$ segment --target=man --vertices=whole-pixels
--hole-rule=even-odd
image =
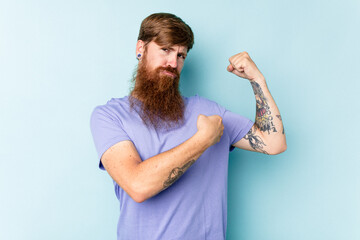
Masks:
[[[113,98],[104,105],[95,108],[91,117],[91,129],[100,160],[100,168],[105,169],[114,181],[115,191],[120,203],[120,213],[117,234],[119,239],[225,239],[227,215],[227,179],[229,151],[235,147],[267,154],[277,154],[286,150],[286,142],[282,122],[279,111],[267,87],[265,79],[247,53],[243,52],[230,57],[227,70],[238,76],[250,80],[256,99],[256,118],[255,123],[246,118],[228,111],[216,103],[198,96],[183,98],[179,92],[179,77],[189,50],[192,48],[194,40],[191,28],[175,15],[163,13],[150,15],[142,22],[136,47],[136,55],[139,61],[134,88],[128,97],[120,98]]]

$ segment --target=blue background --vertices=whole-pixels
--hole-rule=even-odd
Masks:
[[[273,156],[239,150],[231,153],[229,174],[228,239],[255,240],[360,239],[360,185],[359,140],[359,106],[358,99],[360,66],[360,1],[264,1],[134,1],[59,1],[0,1],[0,6],[0,189],[0,239],[54,239],[115,239],[118,213],[118,206],[110,177],[98,168],[98,160],[89,127],[89,120],[92,109],[113,97],[121,97],[128,94],[131,84],[130,79],[137,62],[135,58],[135,45],[140,24],[143,18],[154,12],[172,12],[179,16],[192,27],[195,34],[195,47],[190,52],[183,71],[181,86],[184,95],[198,94],[218,102],[227,108],[251,119],[255,118],[255,101],[251,87],[247,81],[227,72],[228,58],[241,51],[247,51],[265,76],[270,90],[281,112],[287,137],[288,148],[285,153]]]

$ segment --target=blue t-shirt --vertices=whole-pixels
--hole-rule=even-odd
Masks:
[[[137,111],[131,110],[128,97],[120,98],[113,98],[104,105],[98,106],[92,112],[90,125],[99,160],[108,148],[121,141],[128,140],[132,141],[143,161],[153,156],[175,147],[193,136],[197,130],[197,120],[199,113],[207,116],[218,115],[222,117],[224,126],[224,132],[219,142],[207,149],[193,165],[173,185],[151,198],[141,203],[136,202],[114,181],[116,195],[120,204],[120,213],[117,232],[118,239],[159,239],[176,240],[191,239],[198,240],[202,239],[213,240],[225,239],[227,218],[227,183],[229,151],[233,149],[232,145],[245,136],[254,123],[247,118],[231,112],[214,102],[198,96],[184,97],[185,109],[185,123],[180,127],[169,129],[155,129],[144,124]],[[104,170],[100,160],[99,167]]]

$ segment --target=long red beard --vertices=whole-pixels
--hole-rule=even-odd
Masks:
[[[130,105],[132,109],[136,104],[142,110],[138,113],[146,125],[151,125],[156,128],[163,127],[168,128],[178,126],[183,123],[184,117],[184,103],[179,90],[179,85],[180,75],[177,70],[170,67],[160,67],[150,72],[146,67],[146,58],[143,58],[141,63],[139,63],[137,74],[135,78],[135,86],[130,95]],[[164,70],[176,74],[177,76],[173,78],[160,72],[164,71]]]

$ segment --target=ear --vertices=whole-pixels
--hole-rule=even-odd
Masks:
[[[143,55],[143,53],[145,49],[145,42],[141,40],[138,40],[136,46],[136,56],[139,54]]]

